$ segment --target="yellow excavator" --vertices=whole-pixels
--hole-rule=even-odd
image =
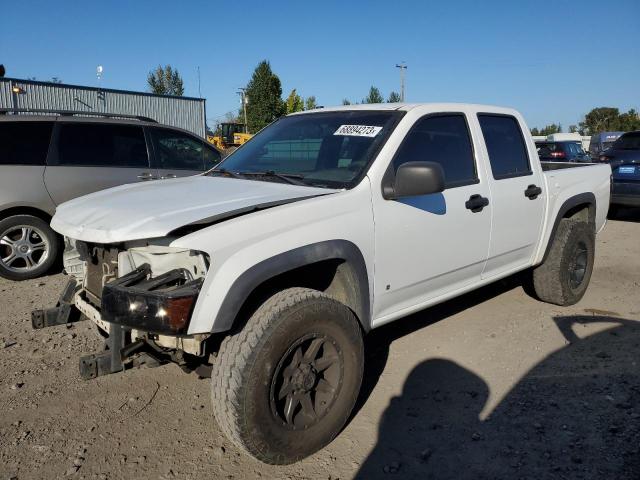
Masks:
[[[219,128],[220,134],[212,136],[207,136],[207,140],[220,150],[227,155],[248,141],[253,135],[245,132],[245,125],[241,123],[221,123]]]

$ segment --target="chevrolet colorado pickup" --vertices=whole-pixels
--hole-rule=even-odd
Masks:
[[[363,334],[382,325],[520,271],[528,271],[538,299],[560,305],[578,303],[588,286],[594,262],[595,234],[604,227],[609,203],[611,170],[609,165],[540,162],[522,115],[512,109],[466,104],[388,104],[336,107],[289,115],[274,122],[208,173],[186,178],[121,186],[75,199],[59,206],[50,226],[66,238],[65,269],[71,278],[56,308],[32,312],[35,329],[88,317],[107,340],[105,351],[80,358],[81,377],[90,378],[145,364],[152,366],[172,360],[187,371],[207,365],[211,368],[213,412],[222,430],[244,451],[265,463],[282,464],[294,462],[327,445],[345,425],[358,395],[363,374]]]

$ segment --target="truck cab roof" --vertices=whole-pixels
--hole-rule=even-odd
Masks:
[[[409,103],[405,102],[403,103],[388,103],[366,104],[355,104],[325,107],[294,113],[290,115],[299,115],[329,111],[365,111],[369,110],[384,111],[410,111],[417,108],[427,107],[431,109],[444,112],[449,111],[474,110],[486,112],[504,113],[502,112],[517,113],[514,109],[490,105],[467,103],[455,103],[447,102],[443,103],[433,102]]]

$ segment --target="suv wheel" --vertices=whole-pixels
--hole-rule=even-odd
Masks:
[[[234,443],[253,457],[270,464],[289,464],[314,453],[329,443],[344,426],[353,408],[361,385],[363,370],[363,345],[361,332],[357,319],[347,307],[317,291],[304,288],[290,288],[275,294],[259,307],[241,330],[223,341],[212,374],[212,393],[214,414],[221,428]]]
[[[592,227],[589,223],[563,219],[558,226],[550,251],[544,263],[533,271],[533,284],[536,295],[542,301],[563,306],[573,305],[579,301],[584,295],[588,286],[594,265],[595,241],[595,234]]]
[[[29,215],[16,215],[0,220],[0,276],[12,280],[24,280],[39,277],[48,271],[55,262],[60,248],[59,239],[46,222],[37,217]]]

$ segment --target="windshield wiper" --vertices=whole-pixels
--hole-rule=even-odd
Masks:
[[[277,178],[290,184],[302,186],[309,186],[301,180],[305,177],[300,174],[278,173],[272,171],[254,172],[248,171],[246,172],[238,172],[239,175],[244,176],[259,176],[266,177]]]
[[[229,176],[233,178],[239,179],[243,179],[245,177],[241,174],[239,174],[223,168],[219,169],[213,169],[206,173],[211,174],[218,173],[220,174]]]

